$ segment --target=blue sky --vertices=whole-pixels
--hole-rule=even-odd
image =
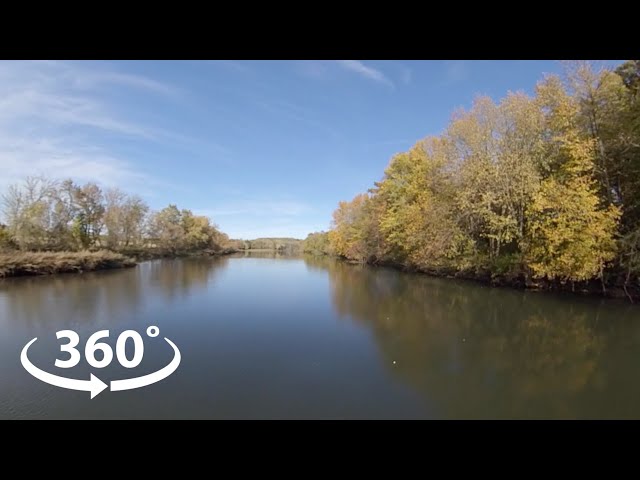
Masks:
[[[309,232],[327,229],[338,201],[347,200],[371,187],[380,177],[393,154],[407,149],[424,136],[441,133],[456,107],[469,107],[477,94],[487,94],[498,100],[510,90],[530,92],[543,74],[562,71],[557,61],[311,61],[92,61],[0,62],[0,192],[27,175],[42,174],[59,178],[71,177],[81,182],[93,180],[105,187],[117,186],[143,197],[154,210],[172,203],[208,216],[233,238],[254,238],[262,236],[289,236],[304,238]]]

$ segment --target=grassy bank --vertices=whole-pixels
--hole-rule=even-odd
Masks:
[[[131,267],[137,265],[133,259],[127,256],[105,250],[92,252],[88,251],[70,252],[20,252],[0,253],[0,277],[7,277],[31,275],[45,275],[59,273],[80,273],[89,271],[118,268]]]
[[[92,251],[32,252],[22,252],[18,251],[0,252],[0,278],[33,275],[44,275],[62,273],[79,273],[98,270],[133,267],[139,262],[147,260],[166,258],[216,256],[234,253],[239,250],[231,248],[212,250],[208,249],[195,251],[171,251],[164,249],[131,249],[121,252],[114,252],[107,250]]]

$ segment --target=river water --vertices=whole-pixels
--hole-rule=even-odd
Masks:
[[[280,257],[269,253],[258,256],[149,261],[126,270],[0,280],[0,419],[70,418],[95,419],[135,418],[294,419],[342,419],[609,418],[640,418],[640,307],[621,301],[491,288],[479,284],[398,272],[390,269],[353,266],[327,259]],[[29,360],[40,369],[58,376],[87,380],[92,373],[105,382],[150,374],[168,365],[175,354],[164,338],[174,341],[181,353],[180,367],[168,378],[143,388],[124,391],[105,390],[91,400],[89,392],[58,388],[34,378],[21,366],[20,353],[29,340],[39,338],[28,350]],[[133,329],[143,336],[144,353],[141,365],[127,370],[115,358],[106,368],[92,368],[83,356],[84,346],[90,334],[100,330],[110,330],[106,341],[115,351],[118,334]],[[54,367],[55,359],[68,359],[55,335],[58,330],[73,330],[79,335],[82,358],[77,366],[65,369]],[[161,334],[153,339],[145,333],[149,326],[157,326]],[[129,360],[134,355],[133,341],[124,348]]]

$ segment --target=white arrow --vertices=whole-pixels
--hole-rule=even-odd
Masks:
[[[57,376],[44,371],[38,368],[29,361],[27,354],[28,348],[38,339],[36,337],[24,346],[20,357],[22,365],[31,375],[40,380],[51,385],[72,390],[87,391],[91,393],[91,400],[108,387],[106,384],[92,374],[90,376],[90,380],[83,380],[73,379]]]
[[[144,387],[160,381],[172,374],[178,367],[181,361],[181,355],[179,350],[175,344],[165,337],[165,341],[174,349],[174,358],[169,364],[160,370],[144,376],[128,379],[111,381],[110,388],[111,391],[118,391],[127,390]]]

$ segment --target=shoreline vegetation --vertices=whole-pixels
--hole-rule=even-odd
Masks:
[[[24,276],[36,276],[69,273],[83,273],[93,271],[135,267],[139,263],[145,261],[164,258],[208,257],[232,254],[241,251],[234,248],[227,248],[219,251],[206,250],[195,252],[173,253],[161,251],[130,251],[125,253],[106,250],[86,251],[35,251],[23,252],[19,251],[5,252],[0,252],[0,279],[4,278]]]
[[[178,250],[147,247],[141,248],[125,248],[119,251],[113,251],[106,249],[97,250],[65,251],[22,251],[15,249],[0,251],[0,279],[5,278],[23,276],[36,276],[67,273],[81,273],[93,271],[134,267],[141,262],[163,258],[212,257],[249,252],[275,252],[283,254],[297,254],[300,250],[301,239],[262,238],[254,240],[229,240],[225,246],[214,248],[207,248],[196,250]]]
[[[236,248],[240,251],[248,252],[252,251],[257,252],[276,252],[284,254],[298,254],[301,250],[302,240],[288,237],[266,237],[252,240],[236,240],[232,241],[235,248]]]
[[[329,231],[310,234],[303,243],[304,253],[335,256],[352,263],[393,266],[408,271],[481,281],[491,285],[597,294],[609,297],[625,297],[634,304],[640,301],[640,60],[630,60],[614,70],[597,69],[588,62],[567,62],[564,76],[548,75],[537,84],[533,95],[515,92],[496,102],[488,96],[477,96],[470,110],[457,110],[442,134],[418,141],[409,151],[394,155],[384,173],[383,178],[365,193],[339,203]]]
[[[0,279],[4,278],[24,276],[37,276],[67,273],[80,273],[103,270],[135,267],[138,263],[151,260],[167,258],[192,258],[212,257],[250,252],[275,252],[283,254],[297,254],[300,250],[301,240],[289,238],[262,238],[254,240],[228,240],[224,246],[216,245],[216,248],[205,248],[194,250],[165,249],[156,247],[127,247],[115,252],[107,249],[93,250],[67,251],[23,251],[16,249],[0,250]]]
[[[24,252],[0,253],[0,278],[35,275],[44,275],[64,273],[81,273],[90,271],[120,268],[128,268],[136,266],[136,260],[121,254],[102,250],[100,251],[58,252]]]
[[[215,225],[208,217],[194,214],[190,209],[179,209],[173,203],[158,211],[152,211],[140,197],[128,194],[117,188],[103,189],[93,181],[80,186],[70,179],[59,180],[37,175],[10,186],[2,196],[2,216],[6,224],[0,223],[0,277],[79,272],[136,266],[137,262],[158,258],[193,256],[217,256],[239,251],[240,240],[232,240]]]

